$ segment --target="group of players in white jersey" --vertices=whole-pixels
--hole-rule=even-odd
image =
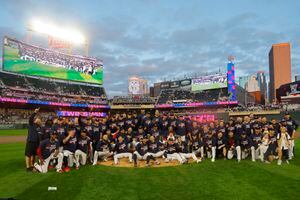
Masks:
[[[50,119],[42,126],[41,120],[36,115],[38,108],[30,118],[29,131],[25,153],[27,167],[29,171],[47,172],[49,168],[55,166],[57,172],[68,172],[72,167],[78,169],[87,163],[94,165],[112,159],[114,165],[118,165],[121,158],[126,158],[133,166],[138,167],[140,161],[145,161],[148,167],[153,164],[159,165],[160,161],[167,162],[176,159],[181,165],[192,161],[198,163],[208,159],[214,162],[218,159],[230,160],[235,159],[239,162],[248,158],[254,162],[258,160],[262,162],[269,163],[276,159],[279,166],[283,161],[287,163],[294,158],[294,141],[297,125],[287,112],[284,117],[279,123],[275,118],[269,121],[264,117],[250,115],[244,117],[230,118],[227,123],[221,119],[210,122],[199,122],[191,116],[175,115],[171,113],[160,114],[157,110],[153,116],[150,112],[128,113],[110,115],[104,118],[84,118],[69,119],[61,117]],[[38,155],[38,162],[35,162],[35,155]]]

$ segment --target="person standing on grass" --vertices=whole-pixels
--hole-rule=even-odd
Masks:
[[[41,135],[42,129],[41,125],[42,125],[41,119],[38,117],[36,117],[36,114],[39,112],[40,108],[38,108],[34,110],[34,113],[30,116],[29,121],[28,133],[26,141],[25,154],[26,169],[27,171],[31,171],[34,169],[34,165],[36,153],[39,143],[39,135]]]

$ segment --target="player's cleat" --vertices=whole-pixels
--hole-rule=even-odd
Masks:
[[[238,159],[238,163],[242,162],[240,161],[242,160]]]
[[[107,162],[107,159],[105,158],[104,157],[103,162]]]
[[[63,173],[64,172],[61,168],[60,170],[55,171],[58,173]]]
[[[28,167],[30,168],[26,168],[27,173],[28,172],[32,172],[33,168],[34,167]]]
[[[252,162],[256,162],[256,160],[254,159],[252,159]]]
[[[286,160],[286,163],[289,164],[289,162],[290,161]]]
[[[78,170],[79,170],[79,167],[77,165],[75,169]]]
[[[71,170],[71,168],[67,166],[67,167],[64,168],[64,172],[70,172]]]
[[[156,165],[160,165],[160,163],[157,159],[155,162]]]
[[[94,166],[98,164],[96,163],[91,164]]]
[[[195,162],[198,163],[203,162],[201,161],[203,160],[199,159]]]
[[[267,164],[270,164],[270,162],[266,160],[267,161],[263,161]]]
[[[211,162],[215,162],[215,159],[213,158],[212,157]]]
[[[274,159],[278,159],[278,156],[274,156]]]
[[[169,163],[169,159],[165,159],[165,162],[168,163]]]
[[[282,163],[282,161],[280,160],[278,160],[277,165],[281,165]]]

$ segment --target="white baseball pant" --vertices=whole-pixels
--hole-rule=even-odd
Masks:
[[[289,146],[288,151],[289,159],[292,159],[294,156],[294,151],[293,153],[294,149],[295,143],[293,139],[289,140]]]
[[[180,153],[180,156],[185,159],[193,158],[193,160],[198,161],[200,160],[196,157],[195,153]]]
[[[174,153],[172,154],[167,154],[167,158],[165,159],[170,160],[178,160],[181,164],[185,162],[185,158],[184,160],[178,153]]]
[[[113,152],[105,151],[95,151],[93,161],[93,165],[96,165],[98,161],[99,156],[100,157],[103,157],[105,159],[110,156],[113,155]]]
[[[118,164],[118,159],[123,158],[129,158],[129,162],[132,162],[132,153],[118,153],[120,154],[115,154],[114,157],[114,163],[117,164]]]
[[[165,152],[165,150],[161,151],[156,152],[158,153],[149,153],[149,155],[151,155],[155,158],[157,158],[162,157]]]
[[[252,161],[254,161],[259,158],[260,148],[260,146],[257,146],[259,147],[255,149],[255,148],[253,145],[251,148],[251,153]]]
[[[147,153],[144,155],[143,156],[138,153],[138,151],[136,151],[132,154],[136,155],[138,160],[146,160],[147,158],[147,157],[151,154]]]
[[[77,167],[76,160],[74,155],[75,154],[68,150],[63,150],[63,156],[67,157],[68,159],[68,166],[71,167],[72,167],[74,163],[74,161]]]
[[[241,150],[240,146],[239,146],[235,147],[235,148],[237,156],[237,160],[240,161],[241,159]],[[233,150],[229,150],[227,154],[227,158],[230,159],[232,159],[234,155],[234,154]]]
[[[75,157],[76,163],[75,161],[76,167],[79,167],[79,165],[85,165],[87,160],[87,154],[84,152],[78,149],[75,151]]]
[[[58,158],[58,162],[56,166],[57,171],[61,170],[62,166],[63,159],[63,155],[62,153],[58,153],[56,157],[54,157],[54,153],[53,153],[46,159],[45,159],[43,164],[41,165],[40,165],[36,163],[35,162],[34,166],[39,172],[43,173],[47,173],[48,169],[48,167],[50,160]]]

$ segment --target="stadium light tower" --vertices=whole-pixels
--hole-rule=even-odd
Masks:
[[[63,43],[70,44],[66,46],[80,45],[84,46],[86,54],[87,57],[88,55],[88,44],[87,40],[82,33],[81,33],[77,30],[60,27],[54,24],[39,20],[40,19],[33,19],[28,25],[27,27],[28,31],[31,31],[46,35],[50,38],[52,38],[56,40],[57,41],[61,41],[62,45]],[[70,50],[72,49],[71,47]]]

